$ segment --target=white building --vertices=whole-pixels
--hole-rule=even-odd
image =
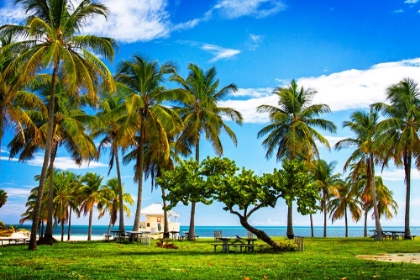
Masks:
[[[150,230],[153,234],[159,232],[163,232],[164,228],[164,212],[162,203],[153,203],[142,209],[141,210],[141,215],[146,215],[146,221],[140,222],[140,227],[143,229]],[[176,212],[172,210],[167,211],[168,227],[168,231],[180,231],[180,224],[177,219],[180,215]],[[174,221],[170,221],[172,217],[174,217]]]

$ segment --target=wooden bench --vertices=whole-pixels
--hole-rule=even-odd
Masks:
[[[243,244],[237,243],[239,244],[229,244],[229,247],[234,247],[235,249],[236,254],[238,251],[238,246],[240,250],[240,252],[242,252],[242,248],[248,248],[248,251],[254,251],[254,246],[257,246],[255,245],[250,244],[250,245]]]

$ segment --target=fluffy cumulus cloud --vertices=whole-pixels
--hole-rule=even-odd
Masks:
[[[14,1],[10,0],[3,1],[2,6],[0,10],[0,27],[1,25],[10,24],[18,24],[24,21],[27,16],[25,12],[25,10],[18,6],[14,6]]]
[[[408,4],[415,4],[420,0],[405,0],[405,2],[403,3]]]
[[[117,1],[109,0],[103,0],[102,2],[110,11],[106,19],[103,17],[96,17],[90,21],[88,26],[84,28],[84,32],[110,37],[123,42],[149,41],[157,38],[168,37],[170,30],[169,14],[166,10],[167,0],[121,0]]]
[[[298,85],[308,89],[316,90],[317,94],[314,96],[313,103],[324,103],[329,105],[332,111],[339,111],[351,109],[368,108],[370,104],[377,102],[382,102],[386,101],[386,89],[391,85],[397,83],[407,77],[415,78],[420,76],[420,58],[415,59],[377,64],[366,70],[358,70],[354,69],[322,76],[314,77],[305,77],[297,80]],[[221,102],[221,106],[229,106],[235,108],[240,111],[243,115],[245,122],[258,123],[263,123],[268,121],[268,114],[260,114],[255,111],[259,105],[266,104],[277,106],[278,98],[271,94],[269,89],[249,89],[240,89],[233,96],[251,97],[245,100],[232,99]],[[281,79],[282,87],[285,83]]]
[[[98,162],[91,162],[89,163],[85,162],[80,166],[77,165],[71,158],[67,157],[57,157],[54,162],[54,167],[62,170],[73,169],[91,169],[101,167],[107,167],[108,165]],[[32,160],[28,161],[27,164],[35,166],[42,166],[43,162],[43,157],[41,156],[37,156]]]

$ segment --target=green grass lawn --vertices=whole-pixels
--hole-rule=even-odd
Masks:
[[[221,253],[220,246],[214,254],[213,239],[200,239],[194,242],[175,242],[179,249],[166,249],[157,247],[154,240],[150,246],[133,243],[120,244],[113,242],[71,242],[57,243],[52,246],[43,245],[38,247],[38,251],[29,251],[26,245],[16,245],[0,247],[0,279],[192,279],[347,279],[420,279],[420,265],[405,263],[391,263],[356,259],[357,255],[389,253],[420,253],[420,240],[402,240],[396,241],[388,240],[376,242],[369,238],[305,238],[305,251],[277,253],[270,252],[240,253]],[[273,238],[277,241],[285,241],[285,238]]]

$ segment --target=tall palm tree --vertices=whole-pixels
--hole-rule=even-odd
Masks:
[[[110,191],[105,193],[105,199],[103,202],[99,202],[99,208],[102,208],[99,218],[103,217],[107,211],[109,212],[110,218],[108,229],[108,234],[110,234],[110,230],[111,226],[114,226],[118,218],[118,213],[121,205],[125,212],[127,217],[130,217],[130,208],[124,202],[128,203],[129,205],[133,205],[134,201],[129,193],[123,193],[123,198],[122,203],[120,203],[119,192],[121,188],[117,178],[110,178],[107,182],[102,188]],[[119,219],[122,219],[121,215]],[[122,190],[123,192],[123,185]]]
[[[93,116],[88,116],[83,110],[79,109],[81,102],[80,98],[67,97],[66,88],[63,84],[61,78],[56,84],[54,122],[54,135],[52,143],[52,151],[50,161],[48,174],[55,174],[53,171],[54,162],[58,148],[64,146],[76,163],[80,165],[85,160],[89,161],[95,157],[96,153],[96,149],[94,143],[87,133],[87,125],[91,126],[97,122],[97,118]],[[23,131],[15,136],[9,144],[11,158],[20,152],[19,161],[25,161],[34,157],[36,151],[45,147],[48,127],[47,109],[51,101],[49,95],[50,93],[51,75],[40,75],[31,84],[29,88],[38,94],[38,95],[45,105],[38,110],[27,110],[26,113],[31,121],[29,125],[23,126]],[[53,207],[54,177],[49,175],[50,183],[48,196],[48,217],[45,238],[41,241],[50,244],[53,240],[52,236],[53,230]],[[25,137],[20,137],[22,133]]]
[[[100,137],[101,139],[98,148],[97,156],[99,159],[100,153],[110,148],[110,155],[108,176],[109,175],[115,163],[119,188],[118,194],[119,198],[119,202],[123,200],[122,182],[120,169],[119,150],[120,147],[124,149],[129,145],[130,137],[117,137],[123,135],[120,133],[121,127],[121,115],[114,115],[113,118],[104,118],[102,117],[111,112],[120,106],[124,103],[124,95],[120,93],[115,94],[103,93],[100,103],[100,110],[97,114],[97,117],[102,120],[102,124],[98,127],[94,127],[91,137],[94,139]],[[124,204],[119,204],[120,209],[119,210],[119,230],[123,232],[125,228],[124,221]]]
[[[96,85],[99,79],[104,79],[111,87],[113,79],[110,72],[102,61],[96,57],[93,53],[100,55],[106,59],[113,59],[116,43],[113,39],[89,35],[78,35],[82,26],[92,17],[96,15],[106,16],[107,8],[101,4],[93,3],[88,0],[82,0],[78,6],[73,6],[70,0],[47,1],[43,0],[15,0],[16,4],[20,3],[29,15],[24,25],[3,25],[0,29],[0,37],[7,35],[19,35],[23,40],[10,45],[13,47],[20,46],[22,51],[18,55],[4,72],[13,74],[19,68],[19,75],[14,87],[18,88],[26,84],[39,72],[52,71],[50,94],[51,101],[55,99],[55,90],[59,72],[61,71],[69,94],[74,96],[78,95],[80,89],[83,89],[92,100],[96,97]],[[34,217],[29,245],[30,250],[37,250],[36,236],[45,178],[52,152],[52,146],[54,119],[54,102],[50,102],[49,106],[48,127],[45,149],[44,162],[42,168],[37,202],[34,211]]]
[[[124,61],[119,65],[115,79],[118,83],[119,91],[125,92],[126,97],[124,105],[120,106],[102,117],[106,121],[120,115],[120,129],[117,136],[118,139],[129,139],[129,142],[136,142],[132,145],[135,155],[134,178],[138,185],[138,191],[136,211],[134,221],[133,230],[138,230],[140,226],[140,220],[143,185],[144,161],[144,151],[146,143],[153,141],[158,142],[161,150],[169,157],[169,145],[167,139],[166,133],[172,133],[180,127],[182,121],[173,109],[166,107],[164,102],[171,101],[185,101],[186,96],[184,92],[177,90],[167,90],[161,85],[165,80],[166,75],[175,72],[175,65],[171,62],[166,62],[159,64],[158,61],[151,61],[140,56],[134,55],[131,60]]]
[[[0,208],[6,204],[8,197],[6,192],[5,191],[0,189]]]
[[[277,162],[286,157],[290,159],[301,158],[309,162],[314,158],[319,158],[319,153],[316,142],[316,139],[323,145],[329,148],[329,142],[314,128],[320,128],[331,133],[336,133],[336,127],[333,122],[318,117],[319,115],[330,112],[329,106],[325,104],[311,104],[312,98],[316,92],[312,90],[305,90],[302,86],[300,89],[294,79],[288,87],[278,87],[272,92],[279,97],[278,107],[271,105],[262,105],[257,108],[257,112],[264,113],[269,113],[269,117],[271,123],[259,131],[257,137],[260,138],[267,135],[263,142],[263,146],[267,149],[266,158],[270,158],[275,154]],[[292,211],[292,205],[291,201],[288,207],[287,224],[287,234],[289,238],[293,238]]]
[[[315,160],[311,166],[310,171],[312,174],[314,182],[318,187],[321,193],[321,204],[322,210],[324,217],[324,226],[323,237],[326,237],[327,231],[327,206],[329,199],[331,195],[330,192],[330,188],[335,186],[341,182],[341,174],[339,173],[333,174],[337,162],[334,161],[328,164],[325,160],[319,159]]]
[[[330,189],[332,196],[330,200],[327,205],[327,208],[330,214],[330,218],[332,218],[332,223],[336,220],[344,217],[345,221],[345,237],[348,237],[348,215],[347,211],[349,210],[353,221],[357,222],[360,219],[362,210],[361,209],[361,203],[355,193],[352,189],[352,185],[348,179],[346,182],[343,181]]]
[[[387,90],[387,99],[390,104],[382,103],[377,103],[372,105],[374,108],[379,109],[386,118],[378,126],[383,133],[379,138],[378,142],[382,144],[381,148],[388,151],[386,161],[392,159],[397,166],[403,166],[405,174],[406,193],[405,214],[405,238],[410,240],[410,208],[411,186],[411,167],[414,158],[416,168],[420,170],[420,140],[419,136],[420,120],[420,91],[417,84],[411,78],[406,78],[398,83],[390,86]]]
[[[103,189],[102,183],[103,177],[96,174],[97,173],[88,172],[83,176],[81,180],[83,184],[80,190],[82,194],[83,198],[80,208],[81,212],[86,216],[89,212],[89,216],[88,235],[87,240],[91,241],[92,230],[93,212],[96,205],[98,209],[101,213],[102,209],[101,206],[106,202],[107,192],[109,192],[105,189]]]
[[[188,65],[189,73],[185,80],[180,75],[176,74],[171,77],[171,80],[179,83],[184,90],[194,97],[177,109],[184,122],[184,128],[179,137],[178,141],[181,145],[189,147],[195,147],[195,159],[199,165],[200,159],[200,139],[202,134],[205,134],[206,140],[210,141],[216,154],[220,156],[223,154],[223,147],[219,135],[224,131],[237,146],[237,139],[235,134],[231,128],[224,122],[223,117],[230,119],[240,125],[242,124],[242,115],[237,111],[228,107],[219,107],[218,103],[225,97],[232,92],[238,91],[236,84],[230,84],[219,89],[219,79],[216,79],[217,72],[215,66],[205,71],[192,63]],[[188,238],[192,241],[195,237],[195,211],[196,203],[191,201],[191,212],[189,232]]]
[[[335,146],[337,149],[353,147],[355,149],[344,165],[344,171],[349,167],[351,163],[356,163],[355,167],[355,172],[358,173],[360,168],[366,167],[366,186],[371,189],[372,199],[374,209],[375,223],[375,227],[378,234],[374,236],[378,240],[382,240],[382,229],[379,217],[377,202],[377,195],[375,183],[375,162],[378,162],[382,158],[381,149],[378,149],[375,143],[379,134],[378,126],[379,112],[372,108],[368,112],[360,110],[353,112],[350,117],[350,121],[345,121],[342,127],[348,127],[356,136],[353,138],[348,138],[338,141]]]

